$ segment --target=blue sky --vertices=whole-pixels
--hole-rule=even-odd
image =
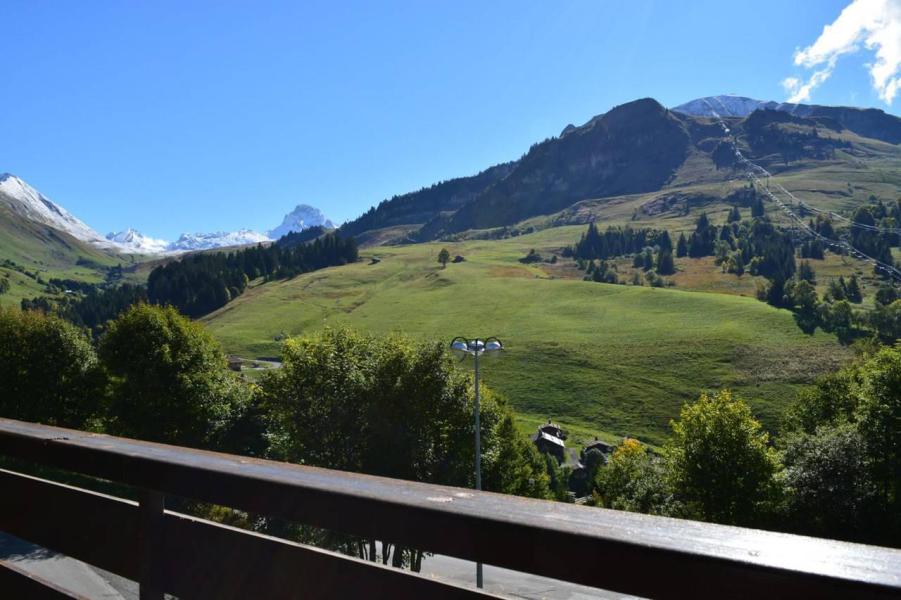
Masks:
[[[15,173],[103,233],[133,226],[154,237],[175,238],[180,232],[273,228],[296,203],[314,204],[336,221],[353,218],[384,198],[520,156],[531,144],[622,103],[650,95],[669,107],[706,94],[735,93],[763,99],[786,100],[785,78],[804,81],[817,67],[794,64],[795,51],[812,44],[850,1],[669,2],[645,0],[576,2],[425,2],[340,4],[336,2],[75,2],[0,0],[4,30],[0,40],[0,170]],[[866,67],[874,53],[863,48],[838,58],[830,78],[810,93],[812,103],[875,106],[899,115],[901,98],[888,105],[873,86]]]

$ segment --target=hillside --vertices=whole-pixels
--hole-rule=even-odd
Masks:
[[[18,305],[22,299],[42,295],[44,287],[41,282],[53,278],[69,278],[92,282],[100,282],[104,280],[107,268],[128,261],[127,257],[119,258],[97,249],[67,233],[22,217],[0,201],[0,277],[9,277],[11,288],[8,293],[0,295],[0,305]]]
[[[281,338],[339,323],[378,333],[401,330],[414,336],[448,341],[458,335],[497,335],[508,345],[506,354],[484,366],[486,383],[507,395],[525,426],[551,416],[584,433],[603,431],[611,435],[631,435],[659,443],[682,402],[705,390],[729,385],[746,397],[771,428],[777,426],[779,415],[799,388],[849,355],[829,336],[819,333],[809,338],[797,328],[790,313],[742,296],[582,282],[570,261],[524,265],[517,261],[532,248],[548,254],[576,240],[583,227],[560,227],[504,240],[476,240],[448,245],[451,255],[462,254],[466,261],[441,269],[436,260],[439,243],[370,249],[361,262],[255,287],[222,309],[202,319],[230,352],[249,357],[277,357]],[[376,254],[380,262],[369,264]]]
[[[569,129],[560,137],[537,144],[519,161],[512,172],[448,218],[438,217],[425,225],[420,234],[420,239],[433,239],[447,233],[509,225],[533,216],[553,212],[586,198],[645,192],[659,189],[668,182],[689,153],[690,137],[683,124],[653,99],[644,99],[617,107],[581,127]]]
[[[588,283],[570,260],[524,265],[519,262],[532,248],[548,259],[576,241],[588,222],[667,229],[673,237],[692,230],[701,211],[719,225],[734,205],[748,214],[747,182],[717,119],[668,111],[651,99],[624,105],[536,145],[520,160],[480,174],[386,201],[342,230],[369,245],[361,263],[250,288],[242,297],[204,319],[228,350],[249,357],[276,357],[281,339],[330,324],[346,324],[376,333],[399,329],[413,335],[444,340],[460,335],[497,335],[508,343],[508,355],[486,367],[487,382],[509,396],[525,428],[551,415],[581,434],[634,435],[653,442],[661,440],[681,404],[705,389],[730,386],[746,398],[771,429],[799,389],[848,357],[850,351],[825,334],[803,335],[789,311],[775,309],[754,298],[759,278],[726,274],[710,258],[678,260],[670,289]],[[748,114],[726,119],[742,152],[774,173],[779,182],[815,206],[848,214],[874,197],[891,203],[901,195],[901,147],[859,134],[830,116],[803,116],[760,106]],[[832,279],[857,273],[868,307],[880,282],[864,262],[830,254],[816,265],[821,296]],[[435,262],[442,246],[466,259],[443,270]],[[615,259],[621,282],[632,279],[631,257]],[[791,221],[772,203],[764,208],[776,225],[789,226]],[[462,188],[469,194],[484,184],[485,188],[460,205]],[[438,204],[443,210],[421,223]],[[398,241],[424,243],[392,246]]]

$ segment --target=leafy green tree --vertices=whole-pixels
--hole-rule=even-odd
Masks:
[[[220,448],[232,425],[242,419],[250,409],[252,399],[248,388],[227,371],[225,358],[220,346],[202,326],[180,315],[174,308],[136,305],[111,322],[99,345],[100,356],[111,376],[110,429],[119,435],[192,447]]]
[[[676,514],[676,508],[666,482],[663,464],[651,456],[644,445],[633,439],[625,439],[622,444],[615,449],[607,465],[599,470],[596,479],[597,492],[594,499],[595,503],[608,508],[652,514]]]
[[[885,284],[880,286],[875,295],[875,302],[880,305],[888,305],[899,299],[898,291],[893,284]]]
[[[261,381],[265,405],[273,418],[273,453],[281,459],[326,467],[420,481],[472,487],[473,483],[472,411],[474,396],[470,379],[456,369],[441,343],[418,343],[401,335],[378,338],[345,329],[326,329],[317,334],[288,340],[283,347],[283,367]],[[515,457],[521,454],[522,446],[503,447],[516,437],[505,403],[483,385],[481,404],[483,471],[487,474],[496,468],[510,471],[512,464],[499,465],[498,456]],[[505,478],[498,472],[497,481]]]
[[[820,320],[823,325],[825,330],[834,332],[842,343],[847,343],[851,341],[856,331],[855,324],[855,317],[850,303],[846,300],[842,300],[833,303],[832,305],[823,305],[821,308],[821,315]]]
[[[789,526],[799,526],[804,532],[895,546],[901,544],[901,431],[898,425],[901,420],[901,347],[879,349],[875,354],[863,355],[850,365],[817,381],[815,387],[802,394],[789,412],[783,425],[789,512]]]
[[[442,248],[438,255],[438,261],[442,266],[442,268],[445,268],[447,263],[450,259],[450,253],[446,248]]]
[[[896,515],[894,528],[898,529],[901,512],[901,348],[886,348],[879,352],[866,363],[856,390],[859,401],[856,414],[862,436],[873,465],[874,480],[890,514]]]
[[[668,478],[676,493],[704,520],[733,524],[747,524],[759,522],[778,495],[777,474],[780,468],[776,451],[768,445],[769,438],[759,422],[755,419],[746,403],[733,397],[729,390],[723,390],[712,396],[703,393],[697,402],[683,406],[679,420],[671,423],[673,434],[665,447]]]
[[[549,498],[553,497],[544,459],[535,446],[518,432],[511,414],[505,414],[497,429],[497,437],[502,442],[497,445],[496,455],[489,462],[487,470],[483,474],[483,487],[488,490],[507,494],[539,498]]]
[[[896,300],[887,305],[877,304],[875,308],[869,313],[868,322],[873,329],[882,340],[888,343],[893,343],[901,338],[901,300]]]
[[[0,308],[0,413],[3,417],[81,429],[93,428],[102,409],[101,403],[104,381],[96,355],[86,334],[60,318],[42,313]]]
[[[784,442],[785,481],[787,494],[787,519],[790,526],[803,532],[831,538],[862,539],[870,536],[880,510],[877,489],[871,477],[871,462],[864,439],[857,427],[848,422],[837,425],[822,425],[811,434],[805,433],[789,435]]]
[[[792,285],[789,291],[790,300],[796,310],[795,318],[800,328],[807,333],[812,333],[815,329],[819,321],[818,299],[816,291],[813,285],[806,280],[799,280]]]
[[[8,275],[6,277],[0,278],[0,296],[8,292],[10,288],[10,283]]]
[[[857,402],[853,390],[858,379],[856,366],[821,376],[811,388],[804,390],[799,394],[798,401],[787,410],[783,426],[785,432],[802,432],[813,435],[819,426],[826,425],[831,426],[853,420]]]
[[[743,254],[739,249],[730,254],[725,263],[725,268],[726,272],[734,274],[740,277],[744,274],[745,268]]]
[[[411,480],[467,487],[474,487],[474,453],[472,433],[474,393],[470,378],[456,368],[442,343],[418,343],[398,334],[379,338],[344,329],[326,329],[318,333],[288,340],[283,347],[283,368],[270,373],[261,383],[264,406],[272,419],[271,452],[274,458],[317,466]],[[550,488],[542,459],[515,429],[510,412],[502,400],[483,385],[481,392],[481,423],[483,487],[490,490],[547,497]],[[417,567],[423,557],[420,550],[394,547],[393,561]],[[356,542],[340,539],[335,548],[358,555]],[[376,542],[367,539],[362,546],[368,547]]]
[[[558,501],[565,502],[570,501],[568,484],[569,474],[565,468],[561,466],[553,456],[549,454],[544,455],[546,473],[548,477],[548,482],[552,497]]]

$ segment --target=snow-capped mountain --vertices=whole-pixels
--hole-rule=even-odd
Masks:
[[[232,232],[194,233],[184,233],[174,242],[147,237],[134,229],[130,228],[121,232],[108,234],[107,239],[115,243],[121,251],[143,254],[172,254],[200,250],[205,250],[223,247],[247,245],[270,241],[265,235],[251,230],[243,229]]]
[[[329,228],[335,227],[317,208],[307,205],[299,205],[284,217],[282,224],[265,234],[247,229],[228,232],[200,233],[184,233],[174,242],[147,236],[132,228],[102,236],[86,224],[46,197],[16,176],[7,173],[0,175],[0,201],[25,219],[43,224],[71,235],[98,248],[126,253],[147,254],[173,254],[192,251],[253,244],[271,241],[294,231],[299,231],[319,225]]]
[[[133,252],[139,254],[158,254],[168,252],[169,242],[161,239],[156,239],[144,235],[132,228],[129,228],[120,232],[107,234],[106,239],[116,244],[125,251]]]
[[[15,212],[26,219],[46,225],[69,234],[82,241],[87,242],[97,247],[107,249],[115,247],[115,243],[104,238],[86,224],[36,190],[19,178],[9,173],[0,174],[0,202],[4,202]]]
[[[672,108],[673,111],[696,116],[714,116],[714,112],[723,117],[745,117],[760,108],[775,108],[777,103],[770,101],[763,101],[736,95],[717,95],[696,99]]]
[[[247,229],[241,229],[233,232],[224,232],[183,234],[174,242],[168,244],[166,250],[170,252],[179,252],[199,250],[204,250],[221,247],[247,245],[270,241],[266,235]]]
[[[276,240],[285,235],[292,232],[298,232],[311,227],[318,226],[322,226],[328,229],[334,228],[333,223],[323,215],[319,209],[305,204],[300,204],[285,216],[281,224],[268,232],[269,238]]]
[[[672,108],[673,111],[694,116],[701,116],[710,117],[714,116],[714,112],[722,117],[746,117],[756,110],[761,109],[777,110],[794,114],[798,116],[808,116],[823,108],[830,111],[831,107],[820,107],[815,105],[797,104],[783,102],[765,101],[734,95],[719,95],[696,99]]]

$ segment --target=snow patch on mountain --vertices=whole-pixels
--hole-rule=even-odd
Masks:
[[[121,232],[107,234],[106,239],[118,245],[123,251],[141,254],[159,254],[169,252],[169,242],[161,239],[152,238],[144,235],[131,227]]]
[[[285,216],[281,224],[268,232],[269,238],[276,240],[289,233],[302,231],[311,227],[320,226],[330,229],[334,228],[334,224],[327,218],[323,214],[319,209],[305,204],[300,204]]]
[[[673,111],[691,115],[713,117],[715,112],[722,117],[745,117],[749,115],[755,110],[767,107],[772,107],[777,103],[770,101],[763,101],[736,95],[720,95],[696,99],[672,108]]]
[[[810,105],[758,100],[746,97],[734,95],[719,95],[696,99],[672,108],[673,111],[693,116],[712,117],[718,115],[722,117],[746,117],[756,110],[761,109],[776,110],[802,116],[810,114],[816,107]]]
[[[46,197],[16,176],[6,173],[0,176],[0,201],[25,218],[67,233],[98,248],[126,253],[143,254],[173,254],[201,250],[257,244],[277,239],[286,234],[318,226],[333,228],[333,223],[314,207],[307,205],[299,205],[284,217],[282,224],[265,234],[248,229],[226,232],[200,233],[184,233],[174,242],[147,236],[132,228],[110,233],[103,237],[86,224]]]
[[[168,244],[167,251],[174,252],[179,252],[210,249],[222,247],[255,244],[271,241],[266,235],[247,229],[242,229],[232,232],[226,232],[183,234],[174,242]]]
[[[0,174],[0,201],[5,198],[5,202],[10,208],[21,216],[28,219],[67,233],[80,240],[101,248],[113,248],[116,244],[104,238],[86,224],[36,190],[19,178],[9,173]]]

